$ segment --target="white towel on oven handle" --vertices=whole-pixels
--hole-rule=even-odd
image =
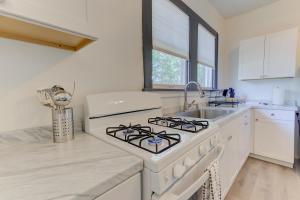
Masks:
[[[201,194],[199,194],[200,199],[198,200],[221,200],[222,198],[222,192],[220,176],[219,171],[219,159],[215,159],[206,170],[207,171],[209,172],[209,178],[207,182],[202,186],[201,191],[200,189]]]

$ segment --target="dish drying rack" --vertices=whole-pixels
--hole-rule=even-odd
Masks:
[[[215,89],[217,90],[213,90],[205,91],[209,93],[208,98],[208,105],[214,107],[221,106],[238,107],[239,104],[243,102],[241,99],[237,98],[232,98],[223,96],[223,94],[224,90],[219,90]]]

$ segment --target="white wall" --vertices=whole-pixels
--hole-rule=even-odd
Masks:
[[[71,53],[66,51],[10,40],[0,39],[0,128],[0,132],[31,127],[51,125],[51,113],[49,109],[40,105],[36,96],[36,90],[46,88],[58,83],[63,86],[68,90],[72,90],[73,81],[76,80],[76,93],[72,105],[75,109],[75,120],[80,122],[83,118],[83,98],[88,94],[111,91],[132,90],[141,90],[143,86],[142,34],[142,0],[128,0],[124,1],[116,0],[91,0],[89,8],[90,14],[89,18],[91,22],[98,30],[100,39],[86,48],[76,53]],[[213,7],[205,0],[186,0],[186,3],[191,6],[221,34],[223,27],[223,20]],[[168,97],[163,100],[165,105],[177,106],[182,103],[182,98],[178,99],[178,95],[162,95]]]
[[[12,130],[30,127],[49,125],[51,124],[51,114],[49,109],[40,105],[36,97],[36,90],[49,87],[55,84],[60,84],[64,86],[69,90],[72,90],[72,83],[75,79],[77,85],[74,102],[72,104],[75,108],[75,116],[76,120],[82,119],[82,104],[84,96],[88,94],[108,91],[131,90],[141,90],[143,85],[142,42],[142,35],[141,0],[128,0],[120,6],[120,1],[116,0],[103,0],[99,1],[91,1],[94,5],[90,7],[91,12],[89,18],[99,32],[99,41],[76,53],[72,53],[51,48],[3,39],[0,40],[0,58],[1,62],[0,69],[0,90],[1,94],[0,99],[0,131]]]
[[[231,18],[225,21],[226,33],[226,46],[227,52],[224,54],[227,59],[227,67],[231,72],[229,76],[231,81],[230,85],[236,87],[239,94],[247,96],[250,100],[262,100],[271,101],[273,87],[280,86],[286,90],[286,103],[293,104],[296,100],[300,105],[300,78],[288,79],[261,80],[245,81],[238,81],[238,49],[240,40],[256,36],[283,30],[294,27],[300,27],[300,14],[299,10],[300,4],[300,0],[280,0],[280,1],[233,18]],[[298,66],[299,64],[300,55],[298,52]]]

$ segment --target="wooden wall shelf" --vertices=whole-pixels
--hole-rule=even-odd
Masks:
[[[67,50],[76,51],[84,47],[89,44],[95,40],[94,38],[89,38],[89,37],[74,33],[47,26],[29,22],[30,21],[25,21],[15,18],[3,16],[0,16],[0,37],[28,42],[36,44],[48,46]]]

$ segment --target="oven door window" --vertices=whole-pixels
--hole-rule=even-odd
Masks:
[[[191,196],[188,200],[197,200],[210,199],[209,196],[206,196],[210,194],[209,191],[209,186],[208,188],[209,181],[207,181],[200,189]]]

